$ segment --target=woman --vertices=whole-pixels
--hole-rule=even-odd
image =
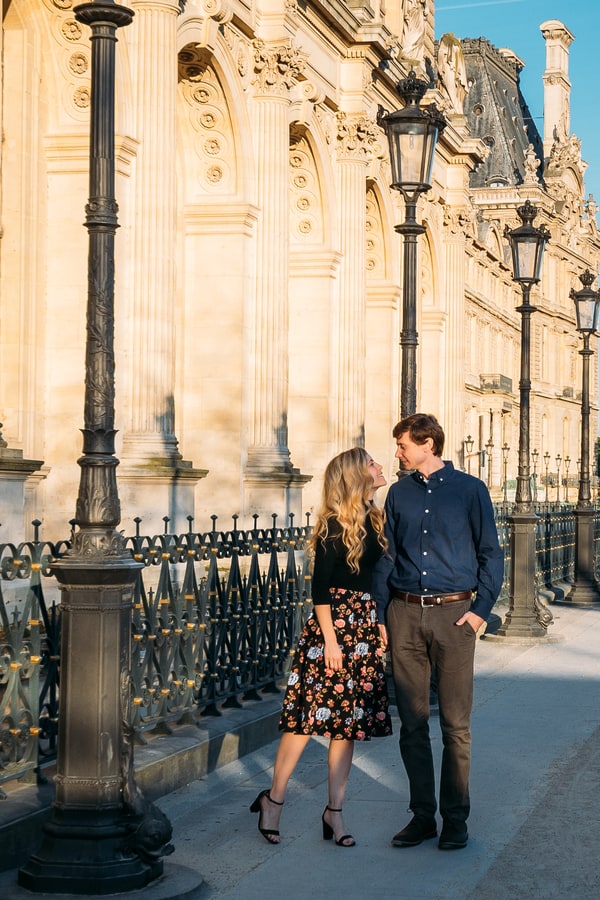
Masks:
[[[312,734],[330,738],[328,757],[328,803],[322,815],[323,838],[344,847],[355,846],[355,839],[345,831],[342,815],[343,802],[353,754],[354,741],[391,734],[384,666],[386,629],[377,623],[375,602],[370,598],[372,571],[386,549],[383,512],[372,503],[375,490],[387,483],[380,467],[363,448],[354,448],[340,454],[330,461],[325,471],[322,504],[312,537],[314,560],[312,591],[314,615],[309,618],[300,636],[284,700],[279,728],[284,732],[277,751],[271,788],[260,793],[249,809],[259,814],[258,829],[268,843],[280,843],[279,820],[288,782]]]

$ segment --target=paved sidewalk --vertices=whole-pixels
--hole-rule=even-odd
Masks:
[[[176,852],[171,861],[199,871],[205,880],[202,897],[224,900],[305,900],[315,897],[371,898],[379,895],[410,900],[515,900],[521,898],[588,900],[600,896],[600,868],[597,844],[600,824],[600,609],[585,610],[556,606],[548,644],[478,642],[476,660],[476,692],[473,725],[472,807],[469,847],[462,851],[440,852],[434,840],[410,849],[391,848],[389,838],[408,821],[406,780],[399,756],[396,736],[357,745],[345,808],[346,823],[359,842],[355,848],[339,848],[320,837],[320,816],[326,800],[326,742],[311,740],[290,786],[281,823],[282,844],[271,848],[257,832],[257,818],[247,810],[259,790],[268,786],[276,742],[164,797],[159,804],[172,819]],[[438,721],[432,720],[432,735],[439,756],[441,744]]]
[[[554,605],[555,622],[545,643],[480,640],[477,645],[473,742],[471,838],[466,850],[440,853],[434,840],[412,849],[393,848],[388,841],[407,821],[407,784],[397,747],[398,723],[394,716],[395,736],[357,745],[345,807],[346,824],[358,840],[355,848],[340,848],[321,839],[320,816],[326,801],[326,741],[311,740],[291,783],[281,821],[282,844],[270,847],[257,832],[257,817],[247,809],[259,791],[269,785],[276,741],[232,761],[156,801],[172,821],[175,853],[165,861],[165,876],[146,890],[111,896],[180,900],[306,900],[331,896],[354,900],[379,896],[413,900],[593,900],[600,896],[600,868],[597,848],[600,821],[600,608],[585,610]],[[1,900],[47,897],[15,888],[15,872],[0,876]],[[434,717],[431,731],[438,758],[441,752],[439,725]]]

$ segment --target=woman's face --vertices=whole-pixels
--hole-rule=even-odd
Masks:
[[[373,492],[380,487],[385,486],[387,482],[383,474],[383,467],[372,458],[369,456],[367,464],[370,472],[373,478]]]

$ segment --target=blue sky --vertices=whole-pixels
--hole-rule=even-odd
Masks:
[[[510,48],[527,64],[521,74],[522,91],[541,134],[543,134],[543,86],[542,77],[545,66],[545,42],[539,29],[540,23],[553,19],[561,21],[575,37],[570,47],[569,76],[571,83],[571,130],[582,142],[582,158],[589,164],[585,174],[586,194],[593,193],[596,202],[600,203],[600,112],[597,101],[598,87],[597,76],[600,30],[600,0],[498,0],[435,0],[435,37],[440,38],[445,32],[453,32],[457,38],[487,38],[494,46]]]

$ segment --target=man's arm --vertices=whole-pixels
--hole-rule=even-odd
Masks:
[[[498,597],[502,586],[504,575],[504,555],[499,543],[493,507],[489,493],[485,485],[480,481],[472,514],[472,526],[474,545],[479,567],[478,572],[477,595],[470,612],[483,620],[487,619]]]
[[[395,532],[394,523],[395,518],[393,506],[392,489],[389,490],[385,504],[385,512],[386,516],[384,532],[388,542],[388,548],[386,554],[381,557],[375,568],[372,583],[372,594],[377,603],[378,619],[380,625],[385,625],[385,613],[389,600],[389,594],[388,579],[393,569],[396,552],[394,532]]]

